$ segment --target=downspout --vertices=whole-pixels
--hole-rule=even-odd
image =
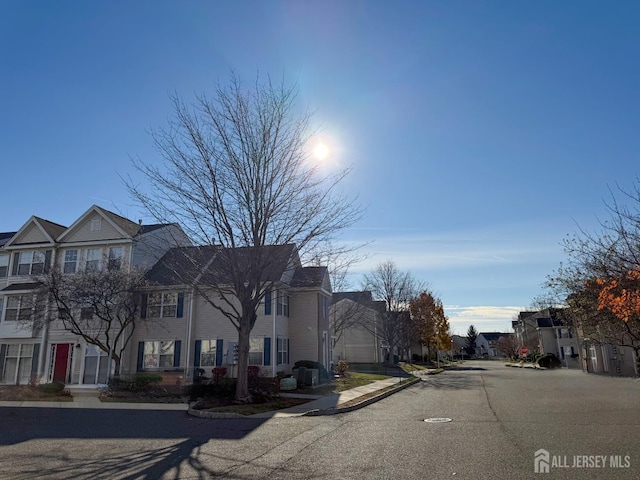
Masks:
[[[273,301],[274,289],[271,289],[269,293],[271,296],[273,333],[273,337],[271,349],[272,373],[272,377],[275,378],[276,374],[277,347],[276,316],[277,304]],[[289,311],[290,313],[290,305],[288,305]],[[277,301],[277,294],[276,296],[276,303]]]
[[[50,315],[50,310],[49,306],[50,302],[49,296],[47,294],[46,305],[47,305],[41,339],[41,345],[38,357],[38,362],[37,375],[39,379],[47,381],[49,379],[44,379],[48,347],[48,346]],[[56,257],[58,246],[54,244],[52,251],[52,255],[50,269],[56,268]]]
[[[184,381],[186,385],[188,379],[192,377],[188,375],[190,354],[190,350],[192,330],[193,308],[194,300],[195,296],[193,287],[190,293],[188,314],[186,334],[186,347],[185,352],[186,358],[185,358]]]

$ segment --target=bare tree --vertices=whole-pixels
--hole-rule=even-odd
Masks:
[[[519,347],[517,339],[514,334],[509,334],[502,336],[498,339],[497,346],[498,352],[506,356],[511,359],[515,359],[519,353]]]
[[[376,269],[364,276],[364,287],[371,291],[374,299],[383,301],[386,308],[379,316],[379,320],[375,325],[369,324],[362,325],[372,334],[381,340],[388,353],[386,362],[390,364],[394,363],[393,355],[396,348],[401,347],[403,332],[407,330],[405,324],[406,318],[409,314],[409,301],[415,297],[421,286],[417,280],[408,272],[401,272],[391,260],[378,264]]]
[[[123,354],[133,334],[139,319],[140,300],[141,296],[139,289],[145,285],[144,277],[135,269],[130,270],[123,267],[92,271],[83,271],[73,274],[65,274],[56,267],[40,278],[41,284],[36,296],[36,320],[41,322],[59,320],[67,331],[82,338],[89,344],[94,345],[107,354],[114,363],[115,375],[119,375]]]
[[[244,89],[238,77],[233,74],[228,86],[218,85],[213,98],[201,95],[189,106],[176,95],[171,96],[175,115],[168,127],[153,132],[153,141],[164,162],[134,160],[134,165],[150,184],[143,188],[130,179],[126,182],[132,196],[160,223],[180,223],[197,245],[215,247],[187,257],[196,264],[181,281],[192,287],[229,320],[238,331],[238,375],[236,401],[250,401],[247,378],[250,333],[256,321],[256,310],[266,291],[274,286],[273,273],[282,259],[272,255],[267,246],[295,244],[301,253],[313,251],[359,219],[362,212],[352,199],[338,192],[338,187],[350,169],[325,175],[318,164],[311,161],[309,154],[310,115],[296,113],[296,89],[257,80],[253,88]],[[220,274],[203,276],[196,273],[213,265]]]
[[[600,222],[600,231],[588,232],[582,229],[564,241],[564,249],[568,256],[568,262],[560,266],[547,280],[547,285],[556,297],[565,298],[569,308],[567,315],[573,322],[575,328],[582,333],[582,338],[594,343],[611,343],[632,347],[636,356],[636,361],[640,366],[640,315],[636,313],[632,315],[618,316],[601,300],[604,286],[616,284],[624,285],[623,294],[632,297],[640,294],[640,282],[635,275],[629,274],[637,271],[640,265],[640,180],[636,179],[634,187],[630,190],[616,189],[621,202],[612,191],[610,201],[605,204],[608,211],[608,219]]]

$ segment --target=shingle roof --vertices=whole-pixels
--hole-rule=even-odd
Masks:
[[[0,290],[0,291],[4,292],[13,291],[26,291],[33,290],[40,287],[42,284],[38,282],[26,282],[22,283],[15,283],[7,286]]]
[[[259,268],[262,282],[278,282],[287,268],[295,247],[294,245],[283,245],[281,246],[268,246],[262,247],[262,255],[259,267],[253,262],[252,247],[226,248],[219,246],[181,247],[172,248],[147,272],[146,277],[149,282],[166,285],[190,284],[197,280],[201,284],[209,284],[213,285],[230,282],[234,276],[234,272],[246,272],[248,278]]]
[[[496,341],[500,339],[502,337],[509,336],[513,335],[511,333],[493,332],[480,332],[479,335],[481,335],[488,341]]]
[[[369,291],[352,291],[350,292],[334,292],[332,296],[332,302],[335,304],[343,300],[348,300],[367,306],[372,306],[372,293]]]
[[[301,288],[322,287],[327,271],[327,267],[324,267],[300,267],[295,270],[290,286],[296,288]]]
[[[17,232],[1,232],[0,235],[0,247],[7,243]]]
[[[40,224],[51,238],[55,240],[59,236],[67,229],[67,227],[50,221],[39,217],[33,216]]]
[[[114,223],[126,233],[132,237],[136,235],[140,230],[141,226],[137,223],[132,221],[115,213],[98,206],[94,207],[98,209],[110,219]]]

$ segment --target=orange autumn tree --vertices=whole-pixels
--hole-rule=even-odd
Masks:
[[[595,281],[600,288],[598,295],[598,310],[609,310],[618,318],[627,323],[631,317],[640,316],[640,266],[631,270],[621,279],[612,278],[610,279],[601,279],[599,278]]]

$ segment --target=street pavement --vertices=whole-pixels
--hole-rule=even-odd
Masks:
[[[238,479],[438,479],[442,478],[487,479],[640,479],[640,381],[636,379],[611,378],[564,370],[543,371],[509,368],[497,362],[465,362],[464,368],[435,375],[364,408],[337,415],[231,419],[199,419],[182,411],[0,407],[0,479],[62,478],[93,479],[202,479],[215,477]],[[541,449],[548,450],[550,473],[534,473],[534,454]],[[450,418],[451,422],[427,423],[426,418]],[[620,459],[618,468],[611,465],[611,457]],[[599,463],[606,455],[607,465]]]

